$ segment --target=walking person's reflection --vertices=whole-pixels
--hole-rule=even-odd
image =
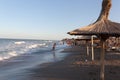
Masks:
[[[57,60],[56,55],[54,50],[53,52],[53,58],[56,63]]]

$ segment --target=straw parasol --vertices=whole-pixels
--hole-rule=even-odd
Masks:
[[[82,41],[82,40],[86,41],[86,45],[87,57],[89,54],[89,50],[88,41],[92,40],[91,39],[91,36],[81,36],[75,40]]]
[[[98,36],[99,39],[100,37],[102,47],[101,56],[101,62],[100,60],[101,64],[101,69],[100,76],[100,80],[104,80],[104,55],[105,51],[104,50],[105,46],[104,44],[107,38],[109,38],[111,36],[120,36],[120,23],[114,22],[110,20],[108,20],[108,17],[111,6],[111,0],[103,0],[102,5],[102,9],[100,15],[97,20],[93,23],[87,26],[77,29],[74,30],[70,32],[68,32],[68,34],[73,35],[94,35]]]
[[[108,19],[109,12],[111,7],[111,0],[103,0],[102,9],[100,15],[97,20],[93,23],[87,26],[80,28],[74,30],[70,32],[68,32],[68,34],[73,35],[95,35],[99,36],[100,35],[101,36],[102,35],[107,37],[112,36],[119,36],[120,34],[120,23],[113,22],[109,20]]]
[[[92,40],[90,41],[92,41],[91,46],[92,44],[93,46],[93,41],[93,40],[97,40],[98,39],[95,35],[93,39],[93,36],[88,35],[90,36],[84,35],[81,36],[75,40],[80,40],[78,41],[83,40],[87,41],[86,42],[87,55],[88,57],[89,55],[89,50],[88,41]],[[92,45],[92,56],[92,60],[94,60],[94,51],[93,47]]]

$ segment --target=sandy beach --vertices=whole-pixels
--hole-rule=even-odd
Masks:
[[[78,47],[74,47],[66,49],[60,53],[60,54],[64,53],[63,54],[69,53],[69,56],[65,57],[65,59],[56,63],[41,64],[47,67],[40,68],[39,66],[35,67],[37,68],[31,69],[32,74],[30,80],[100,80],[100,68],[99,59],[98,61],[99,57],[98,59],[93,62],[88,60],[89,61],[86,61],[85,56],[86,56],[84,51],[86,50],[84,48],[83,51],[78,49]],[[106,53],[106,58],[105,65],[106,63],[105,70],[105,80],[119,80],[120,78],[120,54],[115,54],[117,53],[111,54],[114,52],[107,54]],[[96,49],[95,51],[97,54],[95,55],[98,55],[99,49]],[[113,60],[109,59],[112,57]]]
[[[120,80],[120,0],[0,0],[0,27],[1,25],[0,32],[0,80]]]
[[[2,62],[0,62],[0,80],[100,80],[99,74],[100,76],[100,70],[99,55],[100,49],[95,49],[95,60],[96,61],[92,62],[90,56],[86,57],[86,52],[85,47],[80,47],[76,46],[78,47],[68,47],[64,49],[57,50],[48,52],[41,54],[37,54],[40,52],[38,52],[35,54],[29,55],[25,55],[15,58],[12,59],[8,61]],[[106,52],[105,59],[105,80],[120,80],[120,53],[118,52]]]

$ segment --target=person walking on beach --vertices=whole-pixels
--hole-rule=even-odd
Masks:
[[[52,49],[55,50],[56,46],[56,42],[55,44],[54,42],[53,47]]]

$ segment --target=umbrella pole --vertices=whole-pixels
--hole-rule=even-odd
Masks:
[[[87,61],[89,54],[89,50],[88,41],[86,39],[86,54],[87,52],[86,56],[86,60],[84,61]]]
[[[87,51],[87,56],[89,56],[89,50],[88,41],[86,41],[86,45]]]
[[[101,64],[100,69],[100,80],[104,80],[104,71],[105,67],[104,63],[104,59],[105,47],[105,41],[103,40],[101,40],[102,47],[101,54],[100,58],[101,56],[100,60],[101,59],[100,61],[100,66]]]
[[[118,37],[118,43],[120,43],[120,37]]]
[[[87,56],[89,56],[89,47],[87,43]]]
[[[92,43],[91,41],[92,48],[92,61],[94,61],[94,53],[93,42],[93,35],[92,34],[91,39]]]

